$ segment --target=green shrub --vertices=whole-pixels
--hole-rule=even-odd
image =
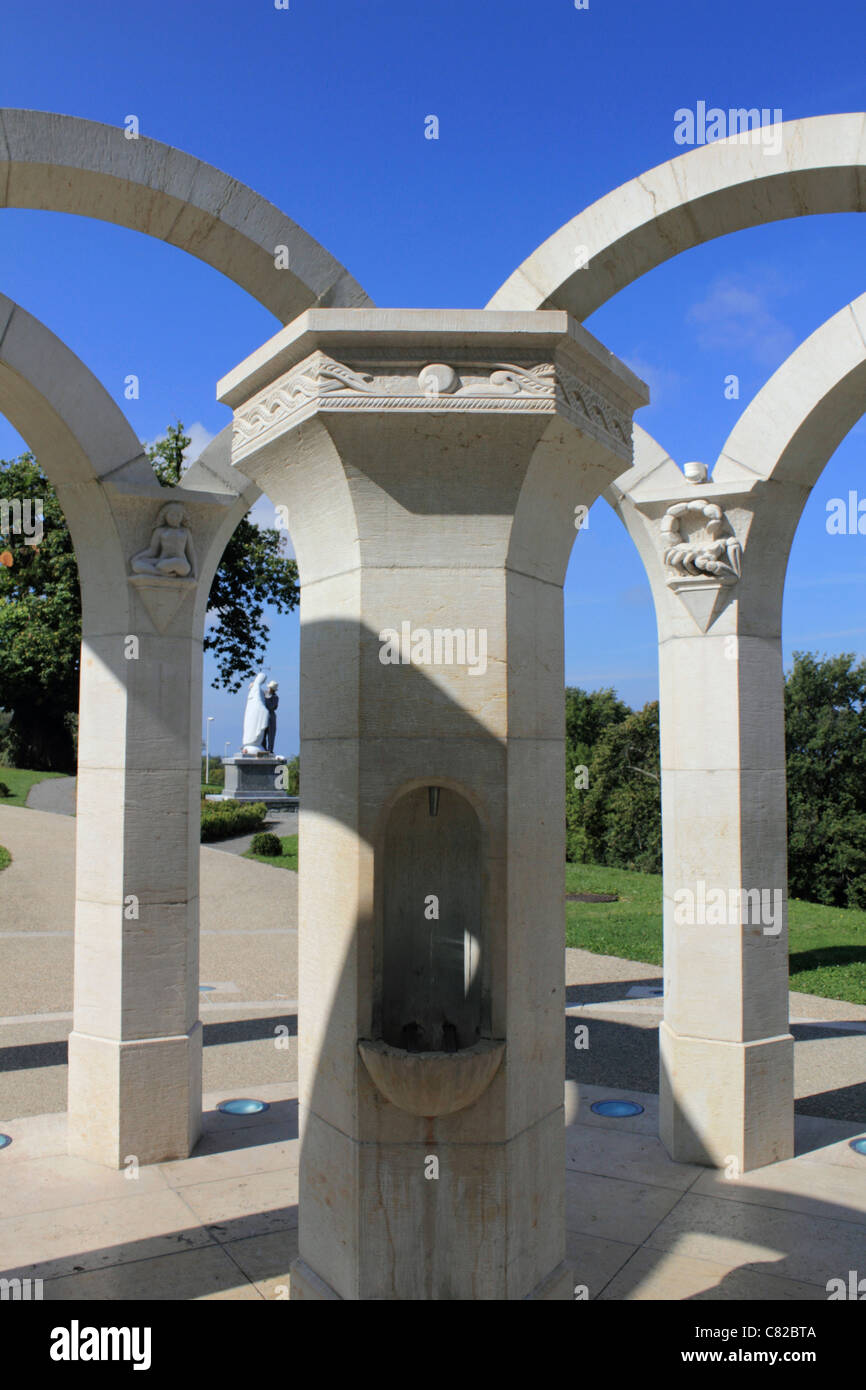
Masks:
[[[289,795],[295,796],[299,796],[299,755],[295,755],[293,758],[289,759],[286,765],[287,779],[285,790]]]
[[[275,834],[270,832],[261,832],[254,835],[250,848],[252,853],[269,857],[274,857],[282,855],[283,851],[281,839]]]
[[[0,798],[6,798],[12,796],[11,790],[5,782],[0,782]]]
[[[267,812],[264,802],[244,803],[233,800],[219,802],[203,802],[201,817],[201,841],[205,842],[242,835],[259,830]]]

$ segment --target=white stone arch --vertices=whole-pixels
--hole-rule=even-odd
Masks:
[[[745,489],[751,496],[748,519],[740,537],[745,552],[749,550],[750,564],[744,564],[737,595],[766,611],[775,607],[780,621],[782,593],[792,540],[809,494],[838,446],[866,411],[866,293],[829,318],[789,355],[744,409],[728,436],[708,477],[708,485],[733,494]],[[695,492],[676,463],[646,430],[634,425],[634,466],[602,495],[623,516],[622,504],[638,504],[653,491],[688,496]],[[658,547],[645,527],[629,526],[657,598],[667,593],[660,578]]]
[[[0,409],[25,440],[56,490],[72,535],[83,590],[90,584],[105,585],[107,597],[114,592],[113,581],[125,573],[117,529],[101,480],[119,476],[138,487],[157,481],[140,443],[119,407],[80,359],[42,323],[5,296],[0,296]]]
[[[353,307],[371,304],[367,295],[343,266],[290,218],[242,183],[186,153],[144,136],[127,140],[124,128],[48,112],[0,108],[0,206],[58,211],[92,217],[129,227],[177,246],[218,269],[286,323],[312,305]],[[288,267],[277,269],[274,260],[278,247],[287,247]]]
[[[261,494],[259,488],[230,467],[230,425],[214,438],[185,475],[182,488],[166,489],[159,484],[147,455],[122,410],[82,360],[43,323],[6,296],[0,295],[0,410],[22,437],[56,490],[70,530],[84,598],[98,593],[104,616],[112,609],[118,618],[129,611],[126,583],[129,540],[122,532],[123,508],[117,505],[120,496],[135,496],[141,504],[148,496],[157,505],[176,498],[195,507],[200,494],[222,496],[217,529],[201,556],[197,604],[203,624],[210,583],[224,548],[237,523]]]
[[[783,362],[742,413],[725,442],[713,471],[713,481],[740,482],[749,473],[773,482],[814,485],[833,452],[866,409],[866,293],[825,321]]]
[[[866,211],[866,114],[854,113],[804,118],[775,126],[782,145],[778,154],[759,143],[738,143],[736,137],[703,146],[653,168],[601,198],[557,230],[522,262],[489,301],[487,308],[512,309],[565,308],[581,322],[621,289],[674,255],[719,236],[756,225],[801,215]]]
[[[665,830],[665,1018],[661,1032],[661,1136],[679,1159],[721,1162],[730,1153],[746,1168],[786,1156],[792,1144],[792,1042],[787,1025],[787,964],[785,921],[776,937],[749,923],[726,941],[677,924],[674,898],[696,880],[786,894],[784,689],[781,644],[783,589],[792,541],[808,495],[839,443],[866,410],[866,296],[862,296],[827,320],[785,361],[741,414],[706,482],[690,482],[652,436],[635,428],[635,466],[606,492],[641,554],[653,591],[659,634],[663,799]],[[742,576],[726,590],[720,588],[715,608],[688,609],[696,594],[679,593],[663,561],[663,517],[669,507],[692,499],[720,506],[742,547]],[[702,1090],[701,1077],[712,1068],[720,1104]]]
[[[118,1168],[130,1152],[146,1163],[164,1153],[187,1154],[199,1127],[201,1024],[197,1022],[198,827],[198,741],[200,736],[202,627],[211,580],[227,540],[260,491],[228,467],[230,427],[222,431],[184,477],[184,488],[162,488],[126,417],[91,372],[46,326],[4,296],[0,298],[0,408],[30,446],[58,496],[70,529],[79,570],[82,612],[81,695],[79,724],[74,1027],[69,1039],[69,1150]],[[169,501],[181,501],[196,542],[195,582],[143,583],[130,576],[130,556],[147,544],[160,509]],[[171,1077],[172,1104],[163,1104],[166,1078]],[[129,659],[130,638],[141,648]]]

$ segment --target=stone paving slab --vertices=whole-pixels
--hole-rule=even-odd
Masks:
[[[290,1267],[297,1252],[297,1087],[271,1084],[252,1089],[271,1106],[261,1116],[231,1117],[216,1110],[224,1090],[206,1095],[205,1135],[194,1158],[144,1168],[136,1181],[63,1153],[65,1116],[45,1115],[0,1123],[15,1141],[0,1156],[0,1276],[42,1278],[46,1300],[182,1300],[287,1299]],[[728,1182],[715,1171],[673,1163],[649,1128],[656,1120],[657,1097],[643,1093],[618,1093],[645,1106],[642,1115],[617,1121],[592,1114],[592,1102],[616,1095],[609,1088],[567,1084],[567,1249],[577,1284],[586,1284],[590,1299],[807,1301],[826,1298],[826,1282],[862,1265],[866,1163],[846,1146],[856,1128],[827,1119],[797,1117],[798,1157]],[[863,1168],[861,1177],[838,1160],[845,1149]]]

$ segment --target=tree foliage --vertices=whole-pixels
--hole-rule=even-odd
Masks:
[[[574,687],[566,687],[565,697],[566,753],[566,817],[567,859],[580,862],[589,858],[588,847],[584,826],[584,817],[588,771],[594,747],[607,727],[623,722],[632,712],[609,688],[591,692]]]
[[[866,663],[850,653],[829,657],[797,652],[784,682],[788,816],[788,875],[790,896],[833,906],[866,907]],[[566,691],[567,763],[567,858],[658,872],[661,867],[661,816],[659,792],[658,707],[654,703],[633,714],[609,690],[591,693],[570,689]],[[574,769],[581,764],[587,768],[586,787],[574,787]]]
[[[797,652],[785,686],[789,894],[829,905],[866,907],[866,662],[857,663],[853,653],[824,658]]]
[[[657,873],[661,868],[661,824],[658,702],[653,702],[634,713],[609,690],[591,693],[569,689],[566,700],[566,719],[570,782],[567,788],[567,858]],[[581,766],[587,768],[584,778],[574,774]]]
[[[269,626],[262,620],[266,603],[282,614],[296,608],[299,598],[297,562],[284,557],[285,539],[277,529],[260,528],[246,517],[239,523],[227,544],[210,589],[207,611],[219,620],[206,629],[203,646],[215,654],[219,675],[211,684],[235,692],[262,664],[268,646]],[[176,486],[182,480],[184,452],[190,442],[180,421],[147,450],[155,471],[163,486]]]
[[[60,504],[31,453],[0,465],[0,496],[8,502],[42,501],[42,538],[38,547],[10,529],[0,540],[4,561],[0,568],[0,707],[13,714],[4,734],[4,757],[13,765],[53,770],[69,770],[74,764],[73,718],[77,710],[81,616],[77,567],[72,544]]]
[[[38,547],[26,543],[26,537],[9,532],[0,542],[0,694],[0,708],[13,716],[3,732],[0,760],[41,770],[73,771],[75,766],[75,734],[78,697],[81,612],[77,565],[70,535],[56,492],[31,453],[10,462],[0,461],[0,497],[9,502],[42,499],[43,535]],[[211,684],[234,691],[262,665],[270,633],[263,616],[266,604],[285,614],[297,605],[299,597],[297,564],[284,556],[285,539],[277,529],[260,528],[246,517],[239,524],[225,549],[210,590],[208,610],[212,620],[205,633],[204,649],[214,651],[218,675]],[[190,442],[179,420],[147,452],[162,485],[173,486],[183,479],[183,455]]]

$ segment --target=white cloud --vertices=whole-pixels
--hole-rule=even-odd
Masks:
[[[285,528],[281,526],[273,503],[266,495],[262,495],[254,505],[249,515],[250,521],[264,529],[276,529],[285,534]],[[296,558],[290,535],[287,538],[287,544],[283,554],[284,558]]]
[[[711,350],[722,349],[741,354],[745,352],[761,365],[776,365],[787,357],[796,345],[795,333],[772,311],[771,300],[787,290],[773,273],[756,275],[733,274],[716,279],[710,286],[706,297],[692,306],[688,313],[688,320],[697,326],[698,343],[701,348]]]
[[[215,436],[213,432],[209,431],[200,421],[196,422],[185,428],[185,433],[189,436],[191,441],[184,454],[184,462],[186,466],[196,461],[207,445]]]
[[[682,375],[674,369],[657,365],[636,354],[623,355],[622,361],[650,388],[650,408],[665,402],[670,403],[679,397],[683,381]]]

